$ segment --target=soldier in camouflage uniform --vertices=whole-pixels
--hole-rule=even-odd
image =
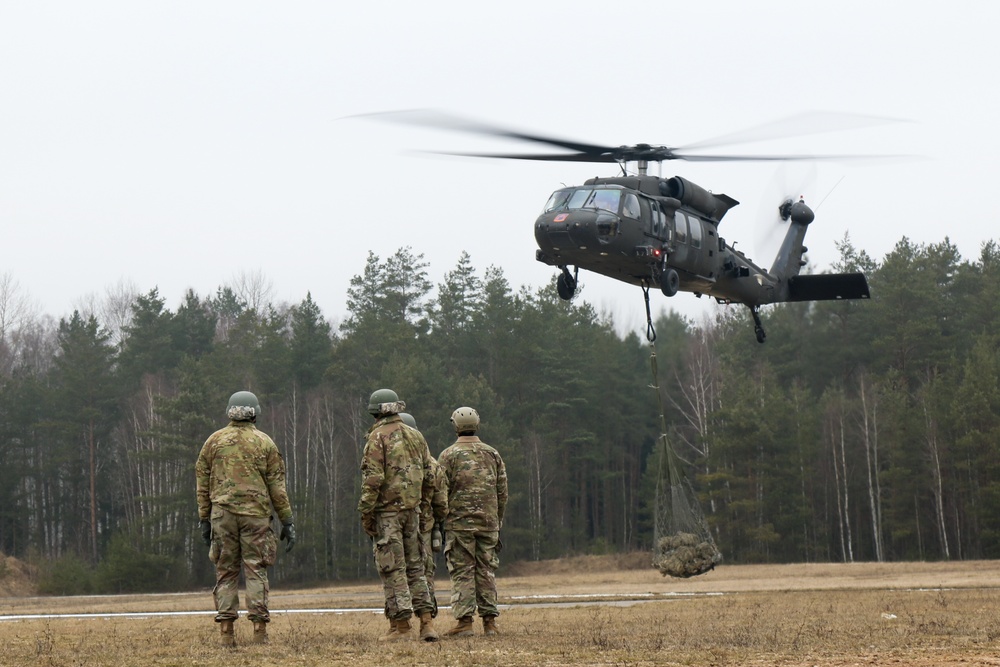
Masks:
[[[476,436],[480,421],[479,415],[473,408],[461,407],[454,412],[451,419],[458,436],[457,441],[441,453],[438,462],[445,474],[448,491],[448,514],[446,520],[445,556],[452,581],[451,611],[459,623],[445,634],[450,637],[473,636],[473,615],[477,609],[483,620],[484,633],[488,636],[498,635],[496,619],[499,614],[494,573],[499,564],[498,556],[501,546],[499,536],[508,497],[507,477],[504,463],[497,450],[483,442]]]
[[[246,588],[248,616],[254,627],[253,643],[267,643],[266,625],[269,621],[268,600],[269,587],[266,568],[275,563],[277,542],[271,526],[272,510],[282,523],[281,539],[286,541],[286,553],[295,543],[293,515],[286,491],[284,463],[276,446],[270,437],[254,426],[261,407],[255,395],[246,391],[233,393],[227,408],[228,426],[212,434],[205,443],[196,463],[197,501],[202,537],[210,548],[209,556],[216,566],[217,583],[213,592],[217,613],[215,620],[220,626],[223,646],[235,646],[234,622],[238,617],[238,582],[242,563]]]
[[[420,541],[424,562],[425,576],[431,601],[433,605],[432,617],[436,618],[438,611],[435,589],[434,579],[436,568],[436,561],[435,554],[441,551],[443,546],[443,522],[447,512],[447,488],[444,474],[437,462],[432,459],[434,471],[433,493],[430,501],[422,500],[420,510]],[[412,428],[417,429],[415,420],[409,413],[400,413],[400,417],[404,423]]]
[[[413,636],[410,620],[415,612],[420,619],[420,640],[437,642],[438,636],[432,625],[433,608],[424,572],[424,560],[420,546],[419,517],[421,501],[429,502],[433,491],[434,465],[428,446],[420,432],[405,425],[399,415],[406,405],[393,390],[381,389],[372,394],[368,408],[375,421],[368,433],[361,464],[362,488],[358,508],[364,530],[372,538],[375,563],[383,583],[386,614],[393,627],[380,641],[410,640]]]

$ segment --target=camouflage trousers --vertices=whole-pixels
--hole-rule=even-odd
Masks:
[[[425,578],[427,586],[429,598],[433,608],[431,612],[433,617],[437,618],[438,608],[435,591],[434,579],[436,568],[436,555],[432,548],[432,534],[429,529],[428,531],[420,533],[420,544],[423,557]]]
[[[267,567],[274,564],[277,550],[277,540],[271,527],[270,517],[253,517],[235,514],[214,505],[211,512],[212,540],[209,556],[216,566],[216,585],[213,592],[217,613],[215,621],[237,620],[239,607],[238,588],[241,565],[244,572],[248,618],[252,621],[269,622],[268,600],[269,586],[267,575]]]
[[[378,535],[373,542],[373,552],[376,567],[383,583],[386,616],[391,620],[409,619],[414,613],[419,614],[433,611],[424,572],[424,554],[420,544],[417,510],[402,510],[376,513]]]
[[[497,595],[494,573],[499,564],[498,548],[499,532],[449,531],[445,542],[445,556],[452,583],[451,607],[453,615],[457,619],[473,615],[478,608],[479,616],[498,616]]]

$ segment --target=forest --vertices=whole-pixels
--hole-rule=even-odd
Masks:
[[[662,406],[651,388],[650,344],[586,302],[586,289],[569,303],[558,299],[554,283],[536,289],[512,286],[500,267],[477,268],[465,253],[435,286],[423,256],[406,247],[384,257],[370,253],[347,291],[347,312],[334,324],[307,294],[297,304],[275,303],[259,274],[169,307],[156,288],[143,292],[122,287],[59,320],[30,312],[10,275],[0,282],[0,551],[39,564],[41,592],[60,593],[178,590],[212,585],[213,572],[197,530],[194,462],[208,434],[225,425],[225,404],[234,390],[253,390],[264,408],[258,426],[273,438],[283,454],[299,540],[293,552],[281,555],[271,580],[304,584],[374,577],[369,545],[357,515],[360,449],[371,420],[365,409],[371,391],[384,386],[398,391],[436,455],[455,439],[447,418],[460,404],[476,407],[482,418],[481,437],[504,455],[510,482],[510,501],[503,531],[504,562],[652,548],[662,409],[674,448],[727,563],[1000,558],[1000,338],[1000,245],[986,241],[975,260],[963,259],[949,240],[921,246],[905,238],[878,261],[843,238],[834,271],[864,270],[870,280],[871,300],[777,305],[762,310],[769,341],[758,345],[747,308],[732,305],[697,323],[665,310],[654,319]]]

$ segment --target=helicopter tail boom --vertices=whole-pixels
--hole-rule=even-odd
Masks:
[[[788,199],[779,208],[779,213],[782,219],[790,222],[790,226],[770,272],[782,285],[778,292],[778,301],[813,301],[859,299],[868,299],[870,294],[866,278],[862,273],[824,274],[814,275],[799,275],[800,268],[807,263],[801,258],[806,251],[803,242],[808,226],[814,219],[814,214],[801,198],[797,203]]]

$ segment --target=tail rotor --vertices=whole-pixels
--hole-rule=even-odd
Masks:
[[[804,201],[815,188],[818,177],[818,171],[815,161],[791,164],[782,163],[777,168],[763,197],[754,230],[755,252],[758,259],[773,258],[780,247],[790,221],[793,205],[800,201]]]

